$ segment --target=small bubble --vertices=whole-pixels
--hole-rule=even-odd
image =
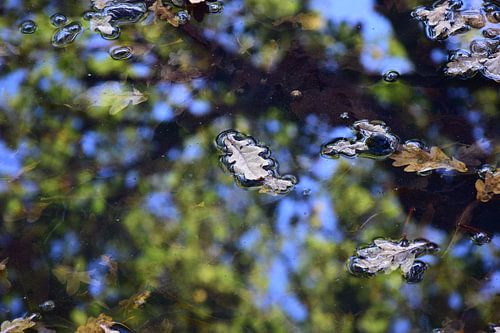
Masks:
[[[294,90],[290,92],[290,95],[292,99],[297,100],[301,98],[302,98],[303,95],[301,91],[299,90]]]
[[[56,27],[61,27],[65,25],[67,23],[68,19],[65,15],[60,13],[56,13],[51,16],[50,19],[51,24],[55,26]]]
[[[55,307],[55,302],[51,300],[48,300],[39,305],[39,307],[42,311],[47,312],[52,311]]]
[[[477,173],[480,178],[484,179],[488,173],[493,173],[496,171],[496,167],[492,167],[494,166],[487,164],[483,164],[485,165],[481,165],[477,170]]]
[[[35,22],[31,20],[26,20],[22,22],[21,23],[19,27],[21,33],[26,34],[32,34],[37,30],[37,26]]]
[[[340,114],[340,118],[344,119],[348,119],[349,117],[349,116],[348,112],[344,112]]]
[[[222,2],[218,1],[214,1],[216,2],[206,2],[206,5],[207,3],[209,13],[219,13],[222,11],[223,7]]]
[[[182,11],[177,12],[175,16],[176,16],[177,19],[179,24],[181,25],[185,24],[190,20],[190,16],[188,12],[184,10],[180,10]]]
[[[392,70],[385,72],[383,75],[383,80],[387,82],[393,82],[397,81],[400,75],[397,71]]]
[[[404,279],[405,279],[407,283],[411,284],[421,282],[423,279],[424,274],[427,268],[427,264],[421,261],[417,260],[416,260],[411,267],[407,274],[404,275]]]
[[[131,47],[123,46],[119,46],[121,47],[116,47],[112,48],[109,52],[111,57],[116,60],[124,60],[129,59],[133,56]]]
[[[310,196],[311,192],[311,189],[307,188],[306,190],[305,188],[302,192],[302,195],[305,196]]]
[[[89,21],[95,17],[102,14],[99,13],[94,11],[86,11],[83,15],[83,19],[87,21]]]

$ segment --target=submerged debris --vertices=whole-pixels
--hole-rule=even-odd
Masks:
[[[254,138],[243,134],[234,130],[228,130],[219,134],[216,139],[217,147],[225,154],[219,159],[233,176],[239,185],[243,187],[259,187],[261,193],[280,194],[285,194],[290,192],[294,187],[298,180],[292,175],[279,176],[277,161],[270,157],[270,151],[268,147],[258,144]]]
[[[90,317],[84,325],[78,327],[76,333],[131,333],[134,331],[122,324],[114,321],[112,318],[103,314],[99,314],[98,318]]]
[[[426,27],[426,34],[428,38],[442,40],[447,38],[451,35],[468,31],[472,28],[481,28],[485,26],[485,18],[479,9],[473,10],[461,11],[462,1],[454,0],[438,0],[429,10],[425,7],[420,7],[412,12],[412,16],[417,19],[424,22]]]
[[[491,200],[494,195],[500,194],[500,168],[496,168],[494,171],[488,170],[485,172],[479,173],[479,176],[483,179],[478,179],[475,184],[475,187],[477,192],[476,199],[482,202],[487,202]]]
[[[358,155],[362,157],[366,157],[376,159],[383,159],[394,153],[399,142],[398,138],[390,132],[390,128],[386,126],[384,122],[376,121],[360,120],[353,124],[352,129],[356,134],[356,138],[338,138],[324,145],[321,150],[321,155],[330,158],[337,158],[341,155],[348,157],[354,157]]]
[[[453,170],[460,172],[467,172],[467,168],[465,164],[457,159],[448,157],[439,147],[431,147],[430,152],[418,142],[414,141],[408,141],[401,145],[396,153],[389,157],[394,160],[393,165],[397,167],[401,166],[405,166],[404,171],[407,172],[416,172],[420,175],[427,175],[430,171],[438,169]]]
[[[349,259],[348,268],[350,273],[357,276],[373,276],[379,273],[389,273],[399,268],[403,274],[403,278],[409,283],[415,283],[420,282],[427,267],[425,263],[415,259],[424,254],[437,252],[439,248],[436,244],[423,239],[417,239],[410,242],[404,238],[398,242],[386,239],[380,238],[374,240],[371,245],[357,249],[356,254]]]

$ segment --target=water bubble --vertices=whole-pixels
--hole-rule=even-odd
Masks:
[[[299,90],[292,90],[290,93],[290,97],[295,100],[297,100],[301,98],[302,98],[303,95],[301,91]]]
[[[340,114],[340,118],[344,119],[348,119],[349,117],[349,116],[348,112],[344,112]]]
[[[61,27],[65,25],[67,23],[68,19],[65,15],[60,13],[56,13],[51,16],[50,19],[51,24],[55,26],[56,27]]]
[[[134,3],[113,3],[109,6],[106,6],[102,12],[103,16],[110,16],[112,22],[119,24],[130,23],[134,23],[139,21],[147,13],[147,9],[146,4],[142,2]]]
[[[55,302],[51,300],[47,300],[38,306],[41,310],[45,312],[52,311],[55,307]]]
[[[58,29],[54,34],[52,38],[52,46],[61,48],[64,47],[73,42],[76,38],[83,30],[83,28],[79,22],[73,22],[63,27]]]
[[[119,47],[115,47],[109,50],[111,51],[109,52],[111,57],[116,60],[123,60],[130,59],[132,56],[132,49],[129,47],[125,46],[121,46]]]
[[[386,72],[383,75],[383,80],[387,82],[396,82],[400,75],[397,71],[391,70]]]
[[[404,279],[405,279],[407,283],[411,284],[421,282],[423,279],[424,274],[427,268],[427,264],[421,261],[417,260],[413,263],[413,264],[408,272],[404,275]]]
[[[115,322],[109,328],[112,332],[125,333],[132,333],[133,331],[129,328],[123,324]]]
[[[380,157],[385,157],[393,153],[396,149],[397,143],[392,136],[381,134],[375,134],[365,139],[365,144],[369,149],[365,152],[360,153],[360,156],[367,157],[375,158]]]
[[[472,234],[471,234],[470,238],[472,242],[476,245],[481,246],[491,242],[491,237],[487,233],[480,231],[477,232]]]
[[[223,6],[222,2],[218,1],[214,1],[216,2],[206,2],[206,5],[207,3],[209,13],[219,13],[222,11],[223,7]]]
[[[311,193],[311,189],[307,188],[306,190],[305,188],[302,192],[303,196],[309,196]]]
[[[181,25],[185,24],[190,20],[190,16],[188,12],[184,10],[178,11],[175,15],[177,19],[179,24]]]
[[[37,30],[37,26],[35,22],[31,20],[26,20],[22,22],[21,23],[19,27],[21,33],[26,34],[32,34]]]
[[[83,18],[84,20],[89,21],[95,17],[100,15],[102,14],[94,11],[86,11],[85,13],[84,11]]]

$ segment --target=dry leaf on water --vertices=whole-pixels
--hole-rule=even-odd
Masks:
[[[475,186],[477,193],[476,199],[482,202],[487,202],[492,199],[493,195],[500,194],[500,169],[498,168],[493,172],[487,172],[484,177],[484,182],[482,179],[478,179],[475,184]]]
[[[0,327],[0,333],[21,333],[28,329],[36,325],[36,323],[32,320],[37,316],[34,314],[26,318],[17,318],[12,321],[3,321]]]
[[[429,152],[414,144],[403,144],[397,152],[389,157],[394,160],[393,165],[397,167],[402,166],[406,166],[404,169],[405,172],[412,172],[425,173],[425,172],[438,169],[453,170],[460,172],[465,172],[468,170],[465,164],[457,159],[448,157],[439,147],[431,147],[430,152]]]
[[[297,182],[296,178],[290,175],[280,176],[278,172],[278,166],[276,161],[270,157],[270,151],[268,147],[258,144],[254,138],[243,134],[233,130],[228,130],[219,134],[216,139],[217,147],[225,153],[220,159],[223,165],[228,169],[239,184],[244,187],[260,187],[260,193],[281,194],[285,194],[291,191]]]
[[[417,8],[412,14],[417,19],[425,22],[427,29],[427,35],[433,39],[445,39],[454,34],[464,32],[470,29],[470,27],[481,28],[485,26],[485,18],[479,10],[460,11],[461,2],[448,0],[436,2],[431,9],[427,9],[424,7]]]
[[[5,289],[9,289],[11,286],[11,284],[9,280],[8,279],[8,273],[7,268],[8,258],[4,258],[0,263],[0,286],[4,288]]]
[[[404,239],[398,242],[381,238],[375,240],[368,246],[357,249],[355,256],[351,257],[348,264],[349,270],[353,275],[372,276],[381,272],[388,273],[400,268],[407,282],[419,282],[422,278],[427,266],[422,262],[415,259],[425,253],[433,253],[439,249],[437,245],[424,239],[419,239],[411,241]]]
[[[100,107],[109,108],[109,113],[113,115],[118,113],[131,105],[137,105],[144,102],[148,99],[146,95],[135,88],[131,90],[124,85],[114,81],[110,81],[92,88],[87,91],[86,95],[91,107]]]
[[[110,317],[103,314],[101,314],[96,318],[92,317],[88,318],[86,323],[84,324],[86,325],[79,326],[76,332],[77,333],[106,333],[106,332],[103,328],[103,326],[109,329],[113,324],[113,319]]]
[[[291,23],[294,25],[298,25],[301,29],[306,30],[318,30],[324,27],[325,23],[321,16],[317,13],[300,13],[293,16],[287,16],[279,19],[273,22],[273,26],[278,26],[286,22]]]
[[[179,20],[178,18],[172,10],[172,6],[164,6],[161,0],[156,0],[149,8],[149,10],[153,11],[155,13],[155,17],[156,17],[161,20],[166,21],[170,24],[175,27],[179,27]]]
[[[112,18],[110,15],[106,16],[102,16],[96,15],[91,18],[89,22],[90,24],[90,30],[93,31],[98,31],[106,35],[111,35],[115,32],[116,28],[111,23]]]
[[[147,301],[151,294],[151,291],[147,290],[140,292],[127,299],[120,301],[119,304],[120,306],[129,311],[133,309],[137,309],[145,305]]]

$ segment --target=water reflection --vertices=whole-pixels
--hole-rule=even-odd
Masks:
[[[0,261],[9,258],[6,266],[10,289],[1,289],[0,317],[12,320],[52,300],[56,307],[41,318],[47,327],[70,332],[103,312],[139,331],[159,331],[161,327],[173,327],[173,331],[262,331],[275,330],[369,332],[431,331],[448,319],[472,318],[465,325],[471,331],[485,330],[494,317],[500,283],[497,199],[475,205],[470,214],[465,211],[475,201],[475,170],[459,177],[435,174],[422,178],[392,167],[390,162],[366,160],[326,160],[319,156],[321,145],[337,137],[350,137],[349,125],[361,119],[381,119],[404,139],[418,138],[467,160],[467,165],[497,164],[498,145],[498,86],[479,76],[466,81],[444,77],[440,67],[452,44],[436,44],[425,39],[423,28],[409,17],[415,3],[367,0],[354,2],[330,1],[291,2],[227,0],[221,13],[192,19],[180,28],[160,20],[145,20],[123,26],[117,40],[105,40],[81,18],[89,3],[33,2],[32,19],[40,25],[29,37],[18,32],[19,20],[25,19],[26,8],[11,0],[2,5],[0,56],[0,179],[2,223]],[[218,165],[218,153],[214,144],[217,134],[230,127],[251,134],[271,147],[283,174],[298,175],[296,189],[284,197],[272,197],[239,188]],[[405,234],[410,238],[424,237],[439,244],[445,253],[437,259],[422,257],[421,261],[432,264],[421,284],[405,285],[398,276],[382,275],[366,281],[349,276],[344,265],[358,246],[380,236],[398,239]],[[49,18],[56,12],[83,26],[57,39],[67,47],[58,50],[50,44],[54,29]],[[491,242],[478,247],[457,226],[460,222],[492,235]],[[150,287],[151,295],[142,307],[125,312],[119,303]],[[125,45],[135,50],[129,61],[113,61],[107,50]],[[393,69],[401,75],[396,82],[384,82],[383,73]],[[67,282],[79,277],[77,290],[69,296]],[[52,271],[65,266],[64,284]],[[414,217],[404,224],[408,209],[415,209]]]

